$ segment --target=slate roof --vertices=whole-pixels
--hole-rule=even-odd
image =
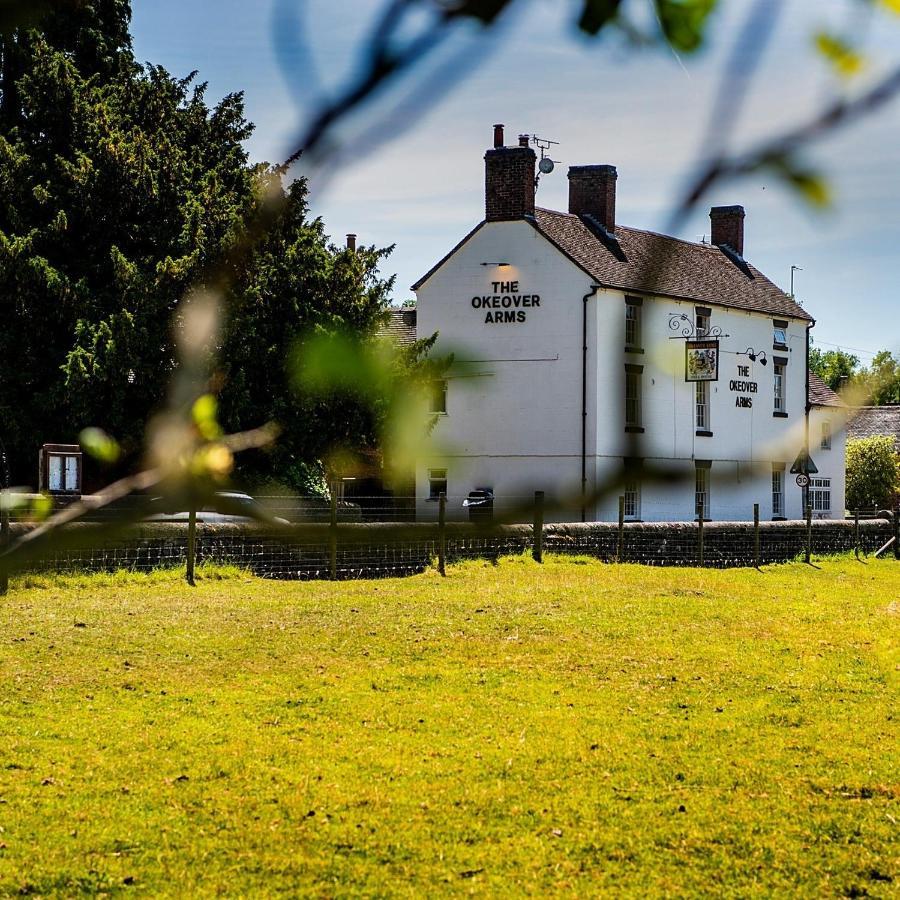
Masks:
[[[399,346],[407,346],[415,342],[417,330],[417,310],[413,307],[390,309],[390,318],[378,331],[379,335],[390,339]]]
[[[840,398],[823,380],[820,376],[812,372],[808,372],[809,396],[810,405],[823,406],[843,407],[846,405]]]
[[[534,215],[523,218],[598,283],[612,288],[758,312],[773,316],[813,321],[812,317],[790,297],[754,267],[728,248],[689,242],[652,232],[617,225],[612,235],[590,218],[537,208]],[[487,223],[481,222],[411,287],[415,291]]]
[[[732,251],[708,244],[694,243],[648,231],[617,225],[613,235],[589,218],[537,208],[533,223],[540,232],[600,284],[614,288],[695,301],[812,322],[812,317],[790,297],[754,267]]]
[[[886,406],[874,406],[861,407],[850,418],[847,428],[847,439],[859,439],[877,436],[890,436],[894,438],[896,448],[900,451],[900,405],[890,405]]]

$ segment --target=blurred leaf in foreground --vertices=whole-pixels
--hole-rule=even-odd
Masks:
[[[121,454],[121,449],[117,441],[100,428],[91,427],[82,430],[79,436],[79,442],[83,450],[95,459],[107,465],[117,462]]]
[[[837,74],[844,78],[849,78],[859,73],[865,67],[865,57],[842,38],[828,32],[820,31],[814,37],[814,44],[819,53],[832,67]]]

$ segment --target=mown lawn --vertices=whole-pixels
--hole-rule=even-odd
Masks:
[[[268,582],[237,573],[207,573],[192,590],[172,574],[16,581],[0,607],[0,894],[361,895],[897,896],[900,886],[900,780],[898,776],[900,564],[846,560],[731,571],[655,569],[582,561],[512,559],[451,567],[445,580],[431,573],[405,580],[329,584]]]

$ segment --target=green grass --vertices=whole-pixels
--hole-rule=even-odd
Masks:
[[[576,561],[513,559],[451,567],[445,580],[432,573],[404,580],[340,583],[269,583],[238,572],[205,572],[192,590],[174,574],[18,580],[0,606],[0,894],[365,895],[896,896],[900,884],[897,696],[900,568],[894,561],[827,560],[817,568],[792,563],[760,572],[657,569]]]

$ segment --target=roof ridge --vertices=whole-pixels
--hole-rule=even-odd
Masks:
[[[702,242],[690,241],[684,238],[666,234],[655,230],[639,228],[632,226],[617,223],[615,229],[624,229],[633,232],[651,235],[691,246],[713,251],[720,251],[719,246]],[[582,221],[581,216],[573,213],[569,213],[542,207],[535,207],[535,212],[542,212]],[[615,230],[611,233],[616,234]]]

